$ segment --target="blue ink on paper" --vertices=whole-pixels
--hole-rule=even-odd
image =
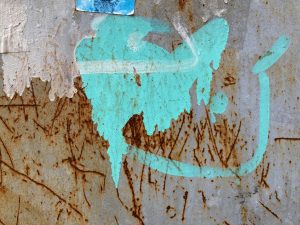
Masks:
[[[134,12],[134,8],[135,0],[76,0],[76,9],[80,11],[96,12],[113,14],[128,15],[132,15]]]

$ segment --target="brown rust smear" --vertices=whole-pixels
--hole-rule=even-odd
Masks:
[[[241,120],[236,127],[236,124],[230,125],[226,118],[220,119],[213,126],[209,121],[208,116],[198,123],[196,123],[190,119],[192,115],[185,112],[181,114],[179,118],[173,123],[172,123],[170,128],[162,132],[154,132],[152,136],[147,135],[143,122],[143,115],[134,115],[123,128],[123,134],[127,143],[131,145],[152,153],[175,160],[184,161],[188,161],[198,166],[209,165],[217,165],[223,167],[229,167],[238,166],[240,163],[238,159],[238,153],[246,146],[246,142],[239,136],[242,125]],[[188,158],[189,152],[193,152],[193,156],[192,159]],[[206,159],[209,154],[210,158]]]
[[[194,18],[194,13],[193,11],[194,5],[192,1],[190,0],[179,0],[178,3],[178,9],[180,12],[183,18],[187,18],[187,20],[185,22],[185,27],[192,33],[194,33],[197,29],[198,28],[202,25],[202,20],[200,24],[199,23],[196,19],[196,22]]]
[[[189,0],[179,0],[178,3],[179,10],[182,10],[180,11],[184,10],[185,6],[188,1]]]
[[[135,79],[137,86],[139,86],[140,88],[141,84],[141,80],[140,76],[137,71],[135,67],[133,67]]]
[[[214,77],[219,77],[222,79],[223,87],[227,87],[230,86],[230,88],[234,93],[236,86],[237,81],[238,83],[237,72],[238,64],[236,58],[237,58],[236,54],[236,50],[231,48],[226,48],[223,53],[222,60],[219,68],[216,72],[215,70],[216,76]]]

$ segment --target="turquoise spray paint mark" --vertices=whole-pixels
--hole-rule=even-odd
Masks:
[[[214,123],[216,122],[216,119],[214,114],[220,114],[224,113],[228,104],[228,98],[224,93],[220,92],[219,91],[216,95],[212,96],[209,103],[210,115],[211,122]]]
[[[101,24],[92,24],[96,31],[96,37],[83,39],[76,48],[76,59],[79,67],[86,93],[92,104],[92,119],[96,123],[99,134],[104,136],[109,142],[108,156],[109,154],[112,170],[112,176],[116,186],[118,185],[122,156],[127,153],[128,146],[122,134],[122,128],[132,115],[143,113],[145,127],[148,134],[152,134],[156,124],[159,131],[167,129],[170,125],[171,120],[178,117],[180,113],[191,108],[189,89],[197,79],[197,97],[199,104],[202,100],[208,105],[210,96],[210,87],[213,69],[218,69],[222,53],[226,46],[229,30],[227,22],[223,19],[212,20],[186,40],[175,50],[171,53],[156,45],[143,40],[149,31],[162,32],[167,32],[171,29],[160,21],[150,20],[134,17],[118,17],[108,16]],[[141,86],[136,84],[134,70],[140,75]]]
[[[110,158],[113,179],[117,188],[123,154],[133,156],[146,165],[165,173],[182,176],[200,176],[210,174],[214,176],[228,176],[236,173],[231,169],[225,169],[206,167],[195,167],[191,165],[150,154],[137,149],[128,151],[122,132],[123,127],[132,115],[143,113],[145,127],[148,134],[152,134],[156,124],[159,131],[168,128],[172,119],[177,118],[180,113],[191,108],[189,90],[195,80],[197,80],[197,98],[199,103],[202,101],[211,108],[211,114],[224,113],[228,102],[227,97],[220,93],[210,99],[210,85],[212,78],[212,71],[218,69],[221,57],[227,42],[229,28],[227,22],[223,19],[214,19],[196,32],[174,51],[170,53],[158,46],[142,40],[149,31],[167,32],[171,29],[157,20],[153,25],[153,21],[135,17],[113,17],[109,16],[100,24],[92,26],[96,29],[96,37],[83,39],[76,48],[76,59],[79,67],[86,93],[92,104],[92,119],[98,126],[98,133],[108,140],[110,145],[108,152]],[[259,76],[263,95],[261,99],[261,118],[266,119],[265,125],[261,125],[259,143],[257,154],[253,159],[242,165],[238,170],[242,171],[251,169],[256,165],[264,153],[267,142],[267,135],[269,115],[268,107],[269,101],[269,86],[267,76],[262,72]],[[136,71],[140,76],[140,86],[135,80]],[[181,168],[177,171],[171,166],[177,164]]]
[[[260,92],[260,112],[259,125],[258,146],[254,155],[250,160],[242,164],[238,167],[225,169],[213,167],[205,166],[200,167],[155,155],[135,148],[128,152],[128,155],[136,159],[145,165],[166,174],[177,176],[214,178],[217,177],[240,176],[244,176],[254,171],[261,162],[267,146],[268,141],[269,121],[270,95],[270,89],[269,78],[265,71],[273,65],[287,50],[290,44],[290,40],[286,37],[282,35],[274,44],[268,52],[268,58],[262,57],[255,65],[252,70],[253,73],[258,73]]]
[[[289,38],[285,36],[281,36],[273,45],[270,50],[267,51],[258,61],[254,66],[251,71],[255,74],[259,74],[265,71],[270,68],[273,64],[277,62],[280,57],[285,53],[288,48],[290,44],[290,42]]]

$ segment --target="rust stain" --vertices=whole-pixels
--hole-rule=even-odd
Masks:
[[[266,169],[265,169],[263,165],[263,167],[261,175],[261,180],[260,178],[259,184],[267,188],[271,188],[270,187],[266,180],[269,172],[270,163],[268,163]]]
[[[135,67],[133,67],[135,79],[137,86],[141,86],[141,80],[140,76],[137,72],[137,71]]]
[[[204,208],[208,207],[206,205],[206,200],[207,202],[206,197],[203,190],[198,190],[198,193],[201,193],[203,205]]]
[[[145,225],[141,215],[141,205],[139,205],[137,200],[135,196],[135,193],[133,183],[130,172],[128,167],[128,163],[126,158],[123,163],[123,167],[125,174],[127,178],[128,184],[131,191],[132,197],[132,205],[133,203],[132,215],[138,220],[139,224],[144,225]]]
[[[106,170],[107,166],[100,162],[105,162],[108,143],[96,133],[96,128],[91,119],[91,107],[82,89],[80,79],[77,79],[77,83],[78,93],[71,99],[66,98],[58,99],[54,102],[50,102],[47,95],[47,91],[49,91],[49,84],[43,82],[37,79],[33,79],[30,88],[26,89],[21,98],[16,96],[12,99],[7,99],[1,91],[0,95],[1,101],[0,108],[1,112],[0,125],[4,132],[0,139],[0,179],[1,189],[9,185],[10,179],[18,179],[22,182],[20,185],[20,190],[25,190],[25,193],[35,192],[35,190],[45,192],[45,196],[36,196],[33,202],[39,199],[45,203],[50,200],[48,210],[51,210],[52,202],[60,202],[65,209],[59,209],[53,208],[53,212],[44,215],[42,214],[37,217],[41,220],[41,224],[44,224],[44,217],[54,216],[57,224],[65,223],[67,219],[75,220],[82,224],[80,221],[86,221],[83,208],[91,208],[92,203],[87,194],[93,190],[87,190],[86,183],[91,181],[95,176],[100,178],[99,189],[101,193],[105,191]],[[56,177],[59,179],[49,180],[46,170],[55,172],[62,169],[68,169],[71,173],[71,177],[66,177],[67,185],[74,187],[72,191],[66,192],[63,190],[64,184],[59,181],[62,177]],[[28,214],[29,212],[23,212],[20,208],[20,216],[18,220],[19,224],[28,222],[28,215],[23,217],[23,213]],[[22,151],[27,148],[21,143],[25,140],[33,146],[28,155],[28,151]],[[45,157],[45,153],[58,161],[51,166]],[[29,208],[36,210],[41,206],[33,205]],[[24,201],[28,201],[28,196],[25,196],[26,200],[22,198],[22,206]],[[6,220],[11,224],[16,223],[15,221]],[[24,193],[16,191],[21,197]],[[65,212],[68,217],[61,217]],[[85,168],[85,165],[89,165],[89,169]]]
[[[182,213],[182,217],[181,220],[184,221],[185,219],[185,215],[186,207],[188,196],[188,191],[185,191],[183,198],[184,200],[184,204]]]
[[[273,140],[275,141],[285,140],[288,141],[300,141],[300,138],[292,137],[278,137]]]
[[[179,10],[184,10],[185,7],[188,1],[189,0],[179,0],[178,2]]]
[[[264,208],[276,218],[282,222],[282,221],[276,213],[274,212],[268,207],[260,201],[258,201],[263,208]]]
[[[18,205],[17,214],[16,225],[19,225],[19,219],[20,211],[21,199],[19,195],[18,201]]]
[[[192,163],[196,165],[208,165],[213,163],[222,167],[236,166],[240,163],[237,158],[238,152],[242,150],[247,144],[240,136],[240,131],[242,127],[242,122],[240,121],[238,125],[229,125],[227,120],[225,118],[216,122],[213,126],[210,122],[209,113],[207,112],[207,117],[198,123],[195,123],[192,119],[192,113],[182,113],[178,119],[173,123],[172,123],[170,128],[162,132],[155,132],[152,136],[147,135],[143,122],[143,115],[134,115],[123,128],[123,134],[128,144],[170,159],[182,161],[191,160],[187,158],[188,151],[192,151],[193,153]],[[191,148],[190,142],[195,143],[195,147]],[[207,152],[210,157],[209,161],[206,156]],[[216,157],[218,161],[215,160]]]
[[[173,207],[169,205],[168,207],[167,205],[166,212],[170,217],[172,220],[175,216],[176,218],[176,209]]]

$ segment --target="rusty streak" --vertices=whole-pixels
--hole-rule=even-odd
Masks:
[[[164,182],[163,189],[165,192],[166,184],[167,174],[165,174],[164,178]]]
[[[206,114],[207,118],[206,119],[208,122],[208,127],[210,138],[213,144],[213,147],[221,163],[224,167],[228,167],[224,161],[223,161],[222,157],[219,152],[217,148],[217,147],[213,133],[210,121],[209,113],[207,108],[205,107]],[[229,168],[232,173],[235,174],[238,179],[241,180],[241,178],[236,172]],[[209,148],[209,145],[208,146]]]
[[[78,111],[78,119],[80,125],[81,123],[81,106],[79,101],[77,109]]]
[[[5,225],[5,224],[0,218],[0,223],[1,225]]]
[[[279,197],[278,198],[278,193],[279,192],[275,191],[275,196],[278,202],[279,201],[280,202],[281,201]]]
[[[73,210],[82,217],[83,217],[82,213],[76,208],[71,204],[69,203],[62,197],[49,187],[42,183],[37,181],[25,174],[15,169],[7,163],[5,161],[1,160],[1,163],[4,165],[13,172],[19,175],[20,176],[25,178],[38,186],[39,186],[45,189],[49,192],[55,196],[60,200],[66,204]]]
[[[143,193],[142,187],[144,174],[145,165],[143,164],[141,175],[140,182],[140,192]]]
[[[3,182],[3,178],[2,163],[2,153],[0,148],[0,186],[2,186]]]
[[[203,207],[206,208],[206,198],[203,190],[200,190],[197,192],[201,193],[202,197]]]
[[[225,163],[228,167],[228,162],[230,158],[234,148],[236,144],[237,139],[239,135],[241,126],[241,121],[240,121],[237,134],[236,134],[233,144],[232,143],[230,151],[226,159]]]
[[[69,162],[72,167],[76,170],[83,173],[89,173],[99,175],[105,178],[106,176],[104,173],[92,170],[84,170],[79,168],[75,165],[72,163],[70,159],[68,159]]]
[[[165,153],[165,150],[163,146],[163,145],[165,142],[165,135],[163,134],[161,138],[161,133],[159,133],[159,138],[158,136],[159,140],[159,147],[156,153],[157,155],[160,147],[161,148],[164,156]]]
[[[185,115],[183,115],[183,119],[179,130],[175,140],[174,139],[174,143],[168,156],[169,159],[171,159],[171,155],[174,148],[176,144],[176,142],[177,142],[181,132],[183,125],[185,121]]]
[[[19,225],[19,220],[20,208],[20,204],[21,202],[20,197],[19,195],[18,201],[18,205],[17,216],[16,225]]]
[[[30,84],[31,86],[31,90],[33,98],[34,104],[37,105],[36,100],[34,89],[32,82],[32,80]],[[35,106],[36,117],[38,118],[39,116],[37,106]]]
[[[118,198],[122,206],[128,211],[129,211],[129,209],[124,203],[121,199],[120,196],[118,189],[116,189],[117,195]]]
[[[9,127],[2,117],[0,115],[0,119],[6,128],[12,133],[14,133]]]
[[[84,139],[83,142],[80,152],[79,157],[77,159],[79,162],[81,160],[82,154],[84,149],[85,141]],[[77,148],[76,144],[75,147]]]
[[[196,154],[196,150],[194,147],[193,152],[194,158],[196,161],[199,167],[201,167],[201,165],[200,161],[197,156]],[[197,148],[197,150],[198,150],[198,149]]]
[[[205,106],[206,116],[207,116],[206,120],[208,121],[208,127],[209,135],[213,145],[213,148],[219,159],[222,164],[224,164],[223,160],[218,150],[215,139],[213,134],[212,127],[210,121],[209,112],[208,114],[208,110]]]
[[[61,214],[63,211],[63,209],[60,209],[58,215],[57,214],[56,225],[57,225],[59,221]]]
[[[264,168],[263,166],[261,177],[260,184],[263,185],[265,185],[268,189],[269,187],[269,186],[265,179],[267,178],[269,170],[270,163],[268,163],[267,166],[266,173]]]
[[[179,158],[180,158],[182,153],[184,149],[184,147],[189,137],[189,133],[186,137],[184,142],[179,153]]]
[[[214,162],[214,160],[215,162],[214,157],[210,148],[209,144],[207,144],[208,150],[211,160],[212,161]]]
[[[67,120],[67,131],[68,143],[72,157],[72,160],[76,162],[76,159],[73,151],[72,144],[73,142],[70,136],[70,132],[71,122],[68,118]]]
[[[12,166],[14,169],[14,165],[10,154],[8,150],[1,137],[0,136],[0,141],[2,144],[10,160]]]
[[[273,140],[275,141],[285,140],[290,141],[300,141],[300,138],[296,138],[286,137],[278,137]]]
[[[34,123],[39,127],[46,133],[48,133],[47,129],[43,126],[38,123],[35,119],[33,119]]]
[[[0,104],[0,107],[36,107],[41,105],[33,104]]]
[[[24,116],[24,120],[27,121],[28,119],[28,115],[26,113],[24,105],[24,101],[22,96],[20,96],[21,99],[23,112]]]
[[[132,200],[133,206],[132,215],[136,218],[137,218],[139,222],[141,225],[145,225],[140,215],[140,208],[137,203],[136,200],[134,190],[133,183],[130,172],[128,166],[127,158],[126,157],[123,163],[123,167],[125,174],[127,178],[128,184],[131,190],[132,196]]]
[[[260,201],[258,201],[263,207],[275,217],[279,220],[281,221],[281,220],[278,215],[271,210],[271,209],[266,206]]]
[[[89,209],[91,206],[90,202],[88,200],[86,195],[86,192],[85,192],[85,185],[84,185],[84,180],[82,180],[83,195],[84,194],[84,198],[88,205],[89,206]],[[85,177],[82,177],[85,178]],[[84,175],[83,175],[84,176]]]
[[[197,143],[198,148],[200,145],[200,140],[204,139],[203,138],[204,132],[207,124],[207,120],[204,121],[206,122],[202,125],[201,121],[200,123],[201,125],[201,129],[199,128],[199,124],[197,123],[196,127],[195,125],[196,131],[199,133],[196,135],[196,132],[194,132],[196,136]]]
[[[182,221],[184,221],[185,217],[185,213],[187,200],[188,196],[188,191],[186,191],[183,197],[184,200],[184,204],[182,214]]]
[[[116,216],[114,216],[115,220],[117,224],[118,225],[119,225],[119,224],[118,220]]]
[[[54,124],[56,119],[58,118],[62,111],[64,107],[66,100],[66,98],[64,98],[62,105],[61,102],[62,99],[60,99],[57,105],[56,110],[54,114],[54,116],[52,120],[51,129],[49,130],[52,130]],[[61,106],[59,109],[60,104]]]

